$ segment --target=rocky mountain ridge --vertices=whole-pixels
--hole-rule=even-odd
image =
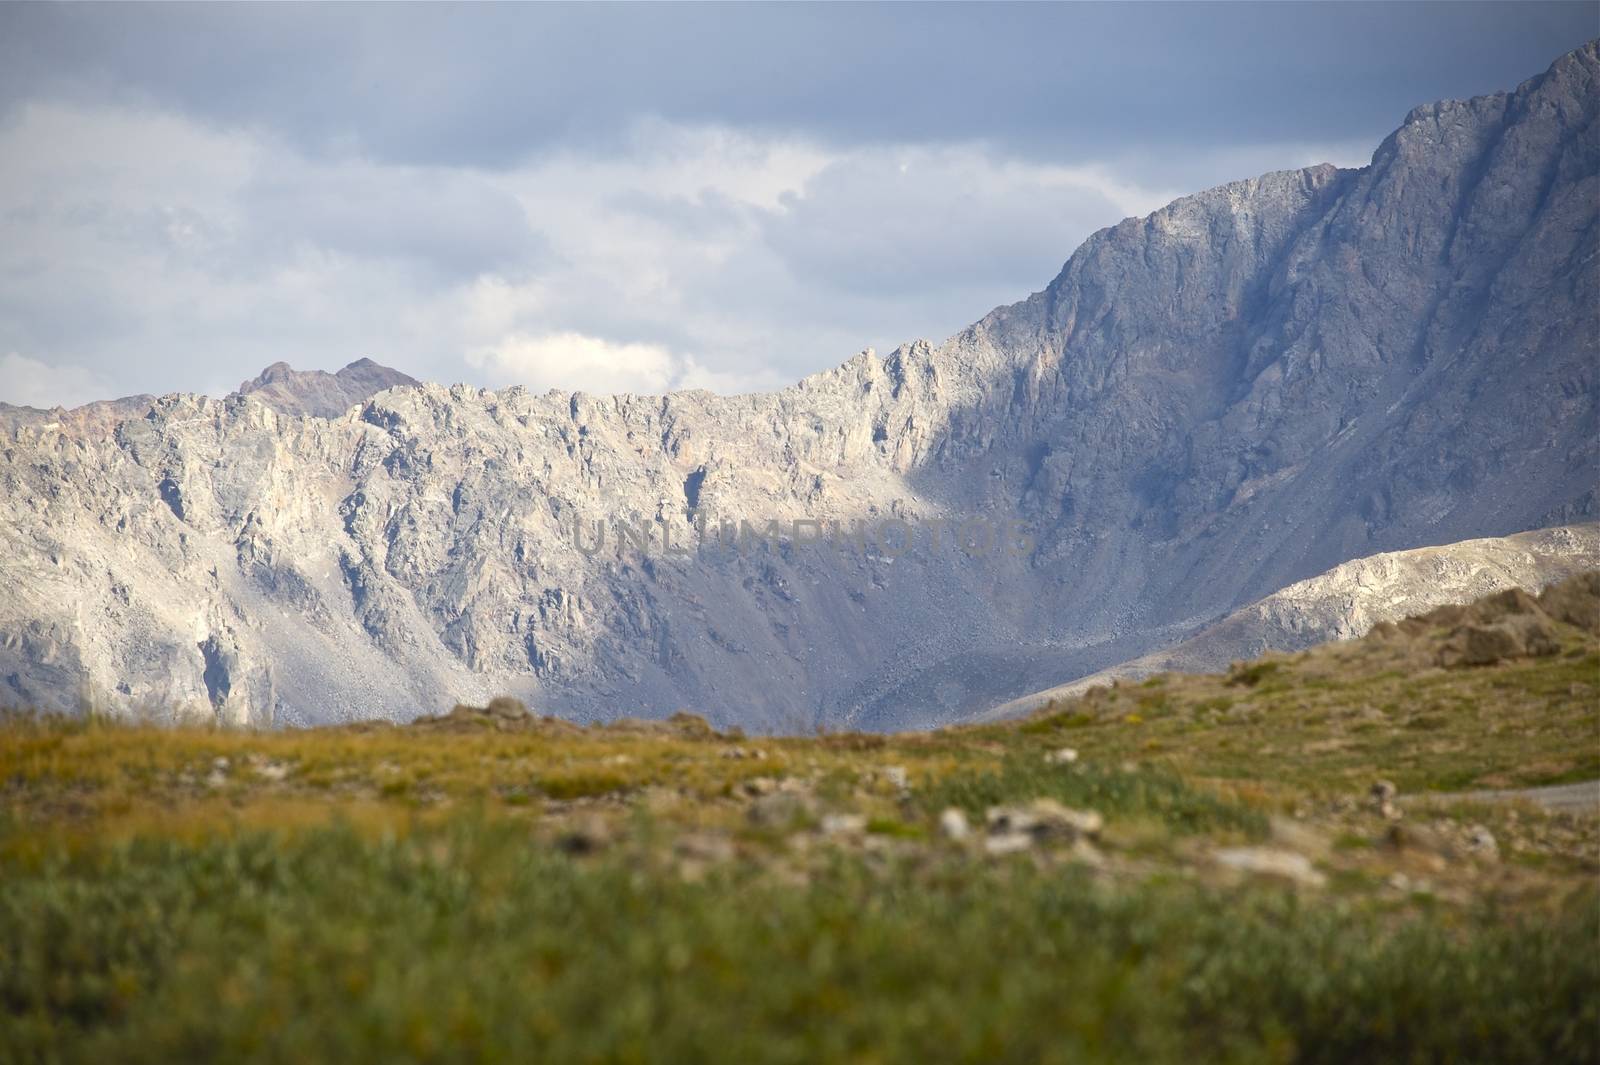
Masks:
[[[1354,557],[1596,517],[1596,343],[1600,297],[1597,48],[1591,43],[1512,92],[1415,109],[1361,170],[1311,167],[1214,188],[1093,235],[1044,291],[995,312],[938,347],[919,341],[881,358],[871,351],[772,395],[597,396],[425,385],[392,387],[331,418],[272,409],[273,384],[223,400],[173,395],[112,426],[13,425],[0,449],[0,571],[20,593],[0,611],[0,689],[6,701],[58,706],[82,700],[195,706],[230,720],[301,722],[418,714],[503,693],[578,719],[700,710],[717,723],[778,730],[939,724],[1176,641],[1236,608]],[[731,522],[1024,524],[1027,553],[937,547],[781,542],[676,554],[584,542],[583,529]]]
[[[230,396],[251,395],[283,414],[335,417],[387,388],[416,385],[420,382],[404,373],[379,364],[369,358],[362,358],[333,373],[319,370],[299,371],[282,361],[272,364],[256,377],[242,383]],[[144,416],[157,404],[157,397],[145,393],[111,400],[95,401],[72,408],[56,407],[46,409],[0,402],[0,431],[9,433],[23,427],[56,428],[78,433],[110,430],[123,421]]]
[[[416,385],[421,383],[404,373],[381,365],[369,358],[361,358],[334,373],[319,370],[296,371],[285,362],[275,362],[254,379],[242,383],[234,394],[254,396],[283,414],[300,414],[329,418],[337,416],[387,388]]]
[[[979,716],[979,720],[1005,720],[1119,680],[1138,680],[1164,672],[1213,673],[1226,671],[1232,662],[1253,660],[1268,652],[1292,652],[1331,642],[1358,639],[1380,624],[1397,622],[1441,607],[1474,602],[1490,594],[1516,589],[1538,595],[1546,586],[1585,573],[1600,572],[1600,522],[1375,555],[1343,563],[1328,572],[1288,586],[1234,613],[1174,646],[1011,701]]]

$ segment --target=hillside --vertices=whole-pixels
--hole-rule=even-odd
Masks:
[[[948,341],[862,355],[774,394],[598,396],[426,385],[391,388],[332,418],[283,413],[256,396],[158,398],[146,413],[108,425],[18,424],[0,447],[0,579],[19,591],[0,607],[0,692],[8,703],[56,708],[153,706],[233,722],[315,723],[384,716],[400,720],[505,692],[576,721],[697,709],[722,726],[776,732],[939,725],[1170,644],[1233,610],[1353,558],[1594,518],[1600,259],[1594,252],[1600,184],[1600,52],[1590,43],[1511,92],[1415,108],[1360,170],[1320,166],[1223,185],[1094,234],[1041,293],[995,311]],[[710,523],[825,521],[844,549],[787,541],[739,553],[708,544],[682,555],[615,548],[618,524],[683,541],[699,518]],[[850,545],[850,528],[909,525],[913,549]],[[602,552],[585,550],[602,521],[613,534]]]
[[[1025,722],[926,733],[753,740],[688,717],[583,728],[501,701],[416,722],[254,732],[12,717],[0,725],[0,879],[0,1058],[166,1061],[175,1057],[295,1062],[336,1047],[350,1059],[462,1060],[479,1058],[974,1061],[1578,1061],[1600,1056],[1595,995],[1600,816],[1460,794],[1600,777],[1600,577],[1589,575],[1532,596],[1517,591],[1377,629],[1364,639],[1242,664],[1223,677],[1164,675],[1059,704]]]
[[[1381,622],[1394,622],[1439,606],[1465,604],[1494,592],[1517,588],[1534,593],[1554,582],[1600,568],[1600,525],[1589,524],[1382,554],[1345,563],[1319,576],[1289,586],[1229,616],[1176,645],[1006,703],[973,719],[991,721],[1020,716],[1049,703],[1121,680],[1139,680],[1160,672],[1208,673],[1225,671],[1232,662],[1251,659],[1270,651],[1295,651],[1328,642],[1358,638]]]

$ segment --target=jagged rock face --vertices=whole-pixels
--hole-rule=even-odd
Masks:
[[[96,401],[70,409],[59,407],[46,409],[0,402],[0,431],[9,434],[24,426],[38,428],[65,428],[73,432],[108,431],[121,421],[142,415],[156,400],[148,394],[109,400]]]
[[[1325,643],[1360,638],[1376,627],[1448,606],[1471,603],[1496,593],[1517,590],[1536,593],[1550,585],[1581,576],[1600,574],[1600,524],[1592,523],[1375,555],[1346,562],[1318,576],[1289,585],[1173,646],[1008,702],[978,716],[988,722],[1023,716],[1053,701],[1078,696],[1090,688],[1167,672],[1196,673],[1224,672],[1232,662],[1253,660],[1268,652],[1294,652]]]
[[[281,361],[270,366],[254,379],[241,384],[236,394],[254,396],[283,414],[335,417],[379,392],[394,387],[415,385],[419,382],[404,373],[381,365],[368,358],[362,358],[331,374],[321,370],[297,371]]]
[[[322,371],[297,371],[284,362],[275,362],[254,379],[242,383],[234,395],[251,395],[283,414],[335,417],[385,389],[420,383],[408,375],[363,357],[333,374]],[[110,400],[95,401],[69,410],[61,407],[43,409],[0,402],[0,431],[9,434],[20,428],[62,428],[75,433],[111,431],[121,421],[144,416],[156,404],[157,396],[137,395]]]
[[[9,701],[59,706],[80,696],[194,705],[231,719],[295,722],[426,713],[505,692],[571,717],[661,716],[687,706],[719,723],[771,729],[940,723],[1169,643],[1236,607],[1353,557],[1595,516],[1597,276],[1597,52],[1591,44],[1512,93],[1416,109],[1361,171],[1319,167],[1223,186],[1095,234],[1044,292],[997,312],[937,348],[918,342],[881,359],[870,352],[773,395],[597,396],[397,386],[331,418],[286,414],[259,401],[284,395],[276,380],[224,401],[172,396],[108,432],[18,425],[0,453],[0,571],[20,593],[0,610],[0,689]],[[615,546],[616,523],[668,522],[681,542],[692,520],[905,520],[917,535],[912,551],[794,543],[671,554]],[[1025,522],[1032,544],[970,557],[931,521]],[[591,554],[598,520],[612,535]]]

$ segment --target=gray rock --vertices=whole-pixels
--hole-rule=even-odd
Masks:
[[[1010,832],[988,835],[984,840],[984,850],[991,855],[1000,856],[1028,851],[1035,845],[1036,841],[1032,834],[1021,832]]]
[[[1398,795],[1398,789],[1393,783],[1387,780],[1379,780],[1371,786],[1370,793],[1373,806],[1378,815],[1387,820],[1398,820],[1404,815],[1395,802]]]
[[[1459,857],[1457,848],[1448,837],[1432,826],[1420,824],[1402,824],[1396,823],[1389,826],[1380,839],[1380,844],[1384,849],[1400,854],[1407,854],[1427,859],[1436,864],[1452,861]]]
[[[851,813],[834,813],[824,815],[819,824],[819,829],[822,834],[828,836],[858,836],[865,832],[867,827],[867,819],[862,815]]]
[[[940,833],[944,838],[956,842],[961,842],[967,839],[971,832],[970,825],[965,813],[958,808],[950,807],[941,812],[938,823]]]
[[[814,805],[808,796],[792,791],[776,791],[758,797],[751,802],[747,810],[748,820],[754,825],[785,830],[797,827],[814,814]]]
[[[526,705],[521,701],[511,697],[501,696],[490,700],[484,712],[490,716],[508,720],[517,721],[528,719],[531,715]]]
[[[1590,523],[1386,553],[1344,562],[1321,575],[1285,587],[1170,647],[1007,702],[977,716],[976,721],[994,721],[1027,715],[1053,701],[1071,698],[1121,679],[1139,680],[1161,672],[1222,673],[1233,661],[1250,661],[1270,652],[1293,652],[1328,642],[1353,639],[1441,606],[1469,603],[1493,593],[1515,588],[1533,592],[1582,573],[1600,569],[1600,524]]]
[[[1538,618],[1505,618],[1490,624],[1464,624],[1439,651],[1438,664],[1447,667],[1468,667],[1492,665],[1506,660],[1557,654],[1561,648],[1558,640],[1548,626]]]
[[[1323,887],[1327,879],[1305,855],[1291,850],[1262,847],[1240,847],[1217,850],[1212,856],[1215,863],[1226,869],[1252,875],[1279,879],[1310,887]]]
[[[1027,837],[1036,842],[1058,842],[1071,843],[1081,839],[1098,840],[1104,823],[1099,812],[1071,809],[1052,799],[1038,798],[1023,806],[993,807],[986,812],[986,823],[990,839],[1019,836]]]
[[[329,418],[340,415],[374,395],[389,388],[418,385],[419,381],[401,372],[381,365],[364,357],[331,374],[321,370],[297,371],[284,362],[275,363],[252,380],[242,383],[235,394],[253,396],[282,413],[289,415],[308,415]]]
[[[1498,842],[1489,829],[1481,825],[1473,825],[1468,828],[1466,848],[1468,854],[1481,860],[1490,862],[1498,861],[1500,854]]]
[[[1272,842],[1283,848],[1314,857],[1327,857],[1331,851],[1331,842],[1325,835],[1298,821],[1279,816],[1268,818]]]
[[[277,761],[261,756],[252,756],[250,760],[251,769],[258,778],[270,783],[281,783],[289,777],[293,768],[289,763]]]
[[[53,709],[150,707],[239,723],[404,719],[505,693],[567,718],[661,717],[689,705],[719,724],[769,731],[934,726],[1171,644],[1231,611],[1355,557],[1594,519],[1600,286],[1597,50],[1591,43],[1512,92],[1417,108],[1360,170],[1318,166],[1213,188],[1092,235],[1045,289],[935,346],[919,340],[882,357],[870,352],[771,395],[609,396],[384,383],[360,365],[309,380],[278,367],[225,400],[173,395],[79,419],[7,418],[0,449],[0,702]],[[750,539],[744,554],[711,541],[668,555],[662,527],[681,545],[697,521],[834,521],[832,545]],[[961,551],[948,527],[934,548],[934,521],[1024,522],[1032,542]],[[849,529],[893,518],[919,534],[905,553]],[[652,529],[652,551],[616,546],[617,523]],[[599,521],[609,533],[603,550],[589,552]]]

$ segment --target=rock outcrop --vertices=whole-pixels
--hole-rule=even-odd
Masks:
[[[117,399],[96,401],[69,409],[59,406],[49,409],[0,402],[0,431],[9,434],[22,427],[50,429],[65,429],[72,432],[108,431],[121,421],[142,415],[154,404],[155,397],[148,395],[137,395]]]
[[[1268,652],[1293,652],[1329,642],[1356,639],[1376,628],[1439,608],[1454,609],[1500,592],[1534,593],[1574,577],[1600,572],[1600,524],[1588,524],[1377,555],[1344,563],[1319,576],[1287,586],[1173,646],[1008,702],[977,716],[981,720],[1000,720],[1021,716],[1051,702],[1120,680],[1137,680],[1160,673],[1211,673],[1225,671],[1231,662],[1254,659]]]
[[[579,720],[697,709],[719,724],[781,730],[938,724],[1173,642],[1239,607],[1357,556],[1595,518],[1600,165],[1596,47],[1589,44],[1511,93],[1417,108],[1359,171],[1322,166],[1225,185],[1094,234],[1043,292],[993,313],[946,343],[867,353],[772,395],[602,396],[401,384],[342,411],[335,387],[279,374],[227,400],[172,395],[113,425],[15,424],[0,446],[0,573],[14,593],[0,608],[0,698],[9,703],[150,702],[261,723],[415,716],[505,693]],[[741,551],[715,535],[721,522],[750,525]],[[619,524],[650,544],[616,543]],[[771,518],[786,535],[762,539]]]
[[[284,362],[276,362],[255,378],[244,382],[230,396],[251,395],[283,414],[335,417],[387,388],[420,384],[408,375],[363,357],[333,374],[321,370],[297,371]],[[60,407],[46,409],[0,402],[0,432],[11,433],[20,428],[61,429],[78,434],[111,431],[119,422],[145,416],[157,402],[157,397],[143,394],[110,400],[96,401],[69,409]]]
[[[281,361],[270,366],[254,379],[242,383],[235,394],[254,396],[281,413],[293,415],[311,415],[328,418],[336,417],[379,392],[395,387],[416,385],[421,383],[404,373],[381,365],[368,358],[362,358],[333,373],[318,370],[298,371]]]

